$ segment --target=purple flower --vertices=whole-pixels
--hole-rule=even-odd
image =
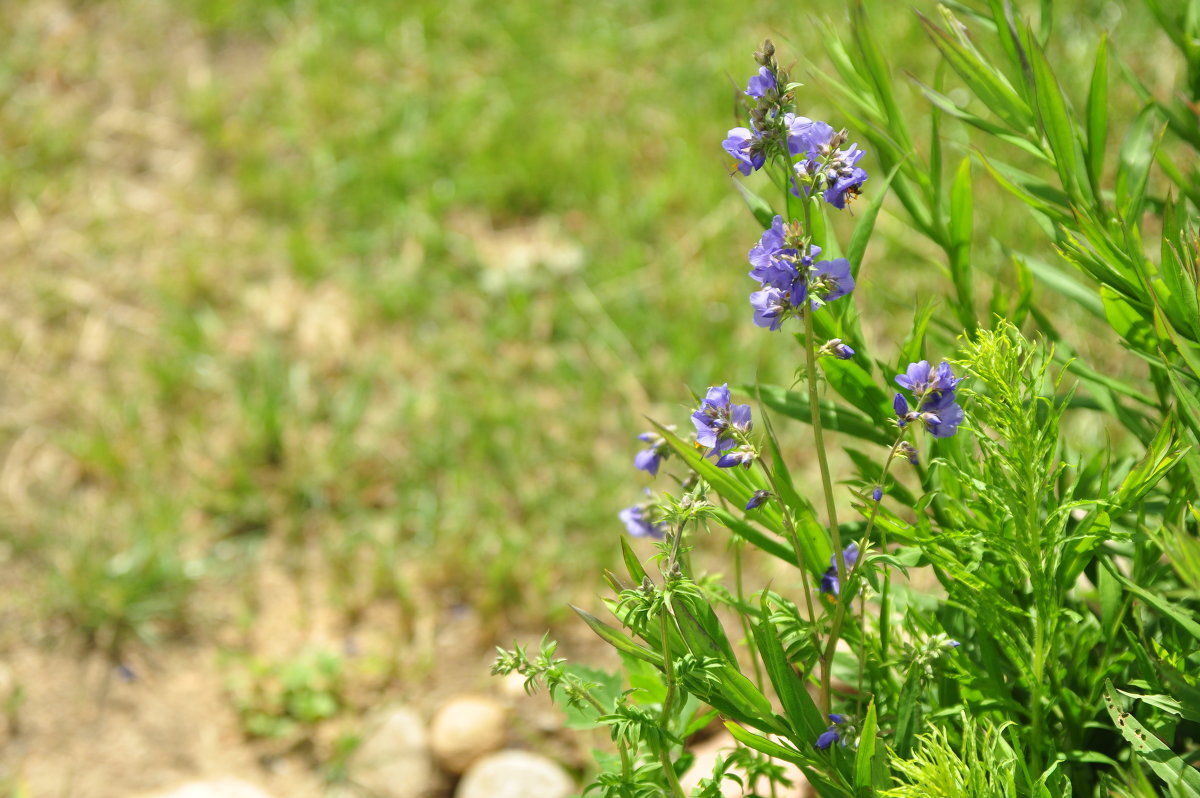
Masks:
[[[944,361],[933,370],[925,360],[908,365],[906,373],[895,377],[897,384],[911,391],[916,401],[915,409],[911,408],[903,395],[898,393],[894,397],[893,407],[899,419],[899,423],[902,428],[912,422],[920,421],[935,438],[946,438],[955,434],[964,417],[963,410],[955,401],[955,390],[962,378],[954,377],[949,363]],[[915,462],[915,450],[910,453],[910,462]]]
[[[638,439],[649,444],[649,448],[638,453],[635,457],[634,463],[636,468],[646,471],[655,477],[661,463],[668,455],[670,450],[667,441],[661,436],[653,432],[646,432],[639,435]]]
[[[770,228],[766,229],[757,245],[749,251],[748,259],[753,268],[748,275],[764,285],[782,289],[788,289],[799,275],[797,264],[800,260],[798,250],[785,246],[784,222],[781,216],[776,215]],[[806,262],[811,262],[811,258],[820,252],[820,248],[813,246]]]
[[[819,750],[825,750],[832,746],[833,743],[840,741],[840,735],[836,728],[836,726],[844,722],[845,716],[836,713],[832,713],[827,716],[833,723],[817,739],[814,746]]]
[[[851,347],[847,345],[839,338],[833,338],[828,341],[822,346],[818,352],[818,356],[825,355],[831,355],[843,360],[849,360],[854,356],[855,352]]]
[[[908,366],[905,374],[899,375],[895,379],[896,383],[908,390],[920,401],[927,393],[939,393],[953,391],[962,380],[952,375],[951,366],[947,361],[942,361],[934,370],[927,361],[923,360],[917,363],[913,363]]]
[[[764,66],[759,69],[758,74],[750,78],[747,89],[744,93],[748,96],[755,98],[761,98],[769,91],[775,89],[777,85],[776,80],[774,75],[768,67]]]
[[[732,405],[728,384],[709,388],[700,406],[692,415],[696,431],[697,444],[711,449],[709,456],[716,456],[734,447],[736,435],[745,435],[751,429],[751,413],[749,405]]]
[[[861,186],[868,178],[867,172],[857,165],[866,153],[853,144],[847,149],[837,149],[844,141],[844,133],[835,133],[832,127],[823,122],[812,122],[805,133],[805,151],[807,158],[794,165],[798,183],[807,190],[812,186],[822,188],[824,200],[840,210],[845,207],[847,199],[859,195]],[[799,191],[793,188],[793,192],[799,197]]]
[[[872,499],[876,502],[881,501],[883,495],[883,491],[880,486],[876,486],[872,491]]]
[[[770,285],[750,294],[750,303],[754,309],[754,323],[758,326],[768,328],[773,331],[779,329],[782,324],[804,300],[806,293],[805,285],[798,278],[785,290]]]
[[[830,261],[823,261],[816,263],[808,280],[809,296],[814,310],[825,304],[850,293],[855,288],[855,282],[851,274],[849,261],[843,257]]]
[[[728,130],[727,137],[722,143],[723,148],[735,159],[737,168],[743,176],[748,176],[751,172],[762,168],[765,162],[764,144],[761,134],[753,128],[738,127]]]
[[[789,154],[795,156],[810,149],[813,145],[814,137],[814,125],[824,123],[815,123],[807,118],[798,116],[792,113],[786,113],[783,119],[786,132]]]
[[[825,171],[829,186],[823,194],[825,201],[839,209],[844,209],[847,198],[857,196],[860,192],[861,186],[868,178],[867,172],[856,165],[866,153],[858,149],[856,143],[847,150],[839,151],[830,162]]]
[[[951,648],[956,648],[960,647],[961,643],[959,641],[951,639],[946,644]]]
[[[772,491],[760,489],[754,492],[750,499],[745,506],[745,510],[748,511],[755,509],[761,505],[772,495]]]
[[[739,465],[749,468],[757,456],[755,450],[750,445],[742,445],[723,454],[716,462],[716,466],[722,468],[729,468]]]
[[[840,583],[836,561],[836,553],[830,559],[830,568],[822,575],[820,587],[821,592],[828,593],[836,597],[840,594]],[[842,552],[844,566],[846,573],[850,571],[857,561],[859,552],[857,543],[851,542]]]
[[[657,539],[663,539],[667,525],[663,523],[654,523],[647,518],[648,504],[644,503],[621,510],[618,517],[625,524],[627,533],[636,538],[647,537]]]
[[[910,444],[906,441],[903,441],[900,446],[897,453],[900,456],[906,457],[909,463],[913,465],[919,465],[919,456],[917,450]]]

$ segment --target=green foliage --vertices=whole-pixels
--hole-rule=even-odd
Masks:
[[[662,761],[663,789],[678,796],[669,761],[688,762],[669,712],[676,690],[714,708],[743,748],[799,767],[820,796],[1010,796],[1191,795],[1195,778],[1200,625],[1196,615],[1199,394],[1195,177],[1174,165],[1178,152],[1194,154],[1183,113],[1145,96],[1131,121],[1113,116],[1109,70],[1118,53],[1105,36],[1088,45],[1084,83],[1070,85],[1054,38],[1055,6],[1043,2],[1036,23],[998,1],[939,6],[939,20],[919,18],[943,65],[917,88],[933,106],[930,137],[924,141],[901,110],[890,55],[876,40],[864,2],[850,2],[848,26],[814,23],[834,71],[816,69],[848,128],[868,141],[909,229],[937,246],[946,279],[943,304],[920,304],[895,361],[868,355],[852,302],[806,314],[798,389],[746,383],[742,393],[759,400],[762,437],[734,430],[734,445],[754,453],[753,469],[719,468],[692,442],[658,425],[673,458],[690,473],[689,514],[681,517],[674,498],[650,501],[666,524],[655,576],[622,544],[632,589],[609,577],[618,598],[608,604],[624,631],[586,615],[585,621],[640,669],[662,673],[661,739],[642,755]],[[942,352],[967,379],[956,391],[967,417],[957,433],[910,450],[918,418],[895,426],[890,384],[895,372],[933,352]],[[795,567],[796,581],[745,594],[739,560],[734,560],[736,596],[693,570],[684,543],[700,516],[729,530],[736,552],[746,542]],[[826,209],[785,193],[790,154],[767,144],[766,161],[790,223],[832,255],[843,251]],[[810,425],[825,504],[806,496],[767,410]],[[1023,206],[1042,241],[1061,256],[1054,265],[1026,251],[1034,242],[980,226],[984,180],[1008,190],[1005,224],[1014,228],[1013,204]],[[1096,368],[1061,318],[1089,318],[1090,332],[1119,342],[1146,372]],[[846,480],[859,521],[840,522],[824,433],[838,432],[856,476]],[[1071,434],[1091,410],[1101,410],[1128,444],[1120,454]],[[840,593],[812,595],[828,561],[851,540],[861,547],[855,566],[834,563]],[[852,265],[858,270],[883,203],[881,191],[851,234]],[[765,227],[776,211],[768,199],[738,184],[754,218]],[[821,338],[851,339],[854,359],[817,358]],[[746,636],[738,647],[721,626],[718,606],[737,616]],[[931,594],[892,582],[893,574],[922,574],[937,587]],[[1016,291],[983,265],[995,254],[1014,269]],[[1153,5],[1155,18],[1190,30],[1200,22]],[[981,318],[981,288],[990,279],[992,320]],[[1148,247],[1142,231],[1162,228],[1163,245]],[[1122,707],[1112,685],[1140,703],[1133,713]],[[739,509],[764,492],[770,499],[755,510]],[[722,761],[704,791],[729,775]],[[1192,44],[1173,36],[1191,67]],[[1148,91],[1129,73],[1134,93]]]
[[[311,651],[284,661],[272,661],[261,658],[237,658],[230,663],[227,688],[244,730],[248,736],[272,739],[291,745],[311,736],[318,725],[335,717],[345,709],[345,663],[341,656],[325,651]]]

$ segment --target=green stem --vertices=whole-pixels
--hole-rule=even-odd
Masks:
[[[676,680],[671,656],[668,629],[668,615],[667,606],[664,601],[660,613],[660,622],[663,663],[667,681],[667,693],[663,702],[659,725],[665,732],[669,730],[676,691]],[[684,792],[672,765],[667,746],[663,745],[660,749],[660,758],[665,775],[676,798],[686,798]]]
[[[621,760],[623,782],[628,783],[632,781],[632,764],[629,756],[627,744],[619,740],[615,740]],[[585,688],[573,682],[569,682],[576,696],[587,700],[597,711],[601,715],[609,714],[609,710]]]
[[[774,495],[778,500],[785,528],[797,559],[797,564],[803,576],[804,593],[808,619],[813,632],[814,643],[819,651],[819,640],[817,636],[815,621],[816,617],[809,584],[810,577],[797,532],[790,511],[780,493],[773,472],[760,457],[756,459],[762,469]]]
[[[878,513],[879,503],[874,501],[863,536],[859,545],[860,555],[850,573],[848,578],[843,577],[844,569],[844,559],[840,556],[841,548],[836,549],[835,560],[839,566],[839,581],[840,589],[830,634],[822,660],[822,704],[824,714],[828,714],[830,705],[829,682],[826,680],[845,619],[848,602],[845,597],[852,594],[851,581],[856,577],[864,559],[861,554],[869,543],[870,536]],[[907,428],[902,428],[899,435],[891,448],[880,479],[880,487],[884,483],[901,444],[907,435]],[[886,652],[885,643],[887,633],[884,613],[886,609],[887,571],[885,567],[884,597],[881,608],[881,650]]]
[[[827,517],[834,551],[834,561],[840,585],[846,585],[845,563],[841,554],[842,548],[830,473],[826,454],[822,423],[820,418],[816,374],[816,358],[813,325],[811,309],[806,308],[804,312],[808,393],[815,446],[826,504]],[[831,663],[832,648],[836,643],[836,637],[831,636],[826,646],[826,654],[821,660],[821,700],[822,714],[828,715],[831,707]],[[804,205],[806,230],[810,221],[807,201]]]
[[[735,535],[731,542],[733,549],[735,573],[735,585],[736,595],[739,605],[745,604],[743,581],[742,555],[741,551],[744,541]],[[748,616],[739,606],[738,613],[748,646],[753,646],[753,635]],[[764,687],[759,662],[752,649],[751,654],[751,662],[753,667],[756,685],[761,691]]]

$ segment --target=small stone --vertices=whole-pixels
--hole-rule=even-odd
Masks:
[[[547,758],[530,752],[512,750],[490,755],[477,762],[462,778],[455,793],[455,798],[565,798],[576,793],[575,783],[560,765]]]
[[[487,696],[458,696],[442,706],[434,716],[430,728],[430,747],[436,760],[446,772],[460,776],[475,762],[485,755],[500,750],[504,745],[506,738],[506,713],[504,707]]]
[[[352,779],[378,798],[419,798],[437,792],[442,786],[429,750],[428,740],[421,717],[414,711],[406,707],[395,707],[380,714],[351,758],[349,770]]]
[[[190,782],[164,792],[154,794],[147,798],[271,798],[271,796],[258,787],[247,782],[233,779],[221,779],[217,780]]]
[[[728,732],[722,731],[715,736],[705,740],[689,749],[695,756],[692,766],[680,778],[681,785],[687,795],[696,789],[702,779],[710,778],[718,756],[727,757],[737,747],[737,743]],[[740,798],[745,795],[762,795],[771,794],[769,783],[766,778],[760,778],[756,784],[743,787],[731,780],[723,780],[720,785],[720,794],[726,798]],[[773,760],[784,767],[785,775],[793,785],[791,789],[779,788],[775,793],[781,798],[801,798],[806,795],[807,782],[799,769],[790,763],[780,760]],[[734,770],[745,781],[747,777],[741,770]]]

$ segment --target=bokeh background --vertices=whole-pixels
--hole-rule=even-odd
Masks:
[[[0,711],[0,795],[120,796],[215,766],[265,779],[286,795],[316,795],[338,780],[361,716],[382,702],[486,685],[491,646],[552,631],[576,640],[566,602],[595,606],[621,530],[616,511],[637,501],[647,480],[631,466],[645,416],[685,425],[692,392],[723,382],[792,382],[800,354],[786,334],[769,335],[750,324],[745,254],[759,232],[728,179],[730,164],[720,148],[760,40],[770,35],[803,88],[802,113],[838,124],[811,19],[844,20],[841,2],[733,2],[386,0],[9,0],[0,5]],[[855,294],[876,350],[905,336],[912,311],[948,288],[938,251],[911,234],[886,204]],[[1165,96],[1177,80],[1176,66],[1139,2],[1057,2],[1053,57],[1085,66],[1101,31],[1111,30],[1120,58]],[[1052,261],[1034,227],[981,175],[976,195],[976,284],[984,304],[1013,281],[1005,241]],[[909,4],[866,3],[914,120],[928,107],[903,73],[928,77],[937,61]],[[1072,346],[1097,370],[1127,368],[1123,353],[1064,318]],[[1134,108],[1133,96],[1114,78],[1112,102]],[[961,158],[968,143],[953,132],[947,146]],[[723,542],[706,543],[719,567]]]

